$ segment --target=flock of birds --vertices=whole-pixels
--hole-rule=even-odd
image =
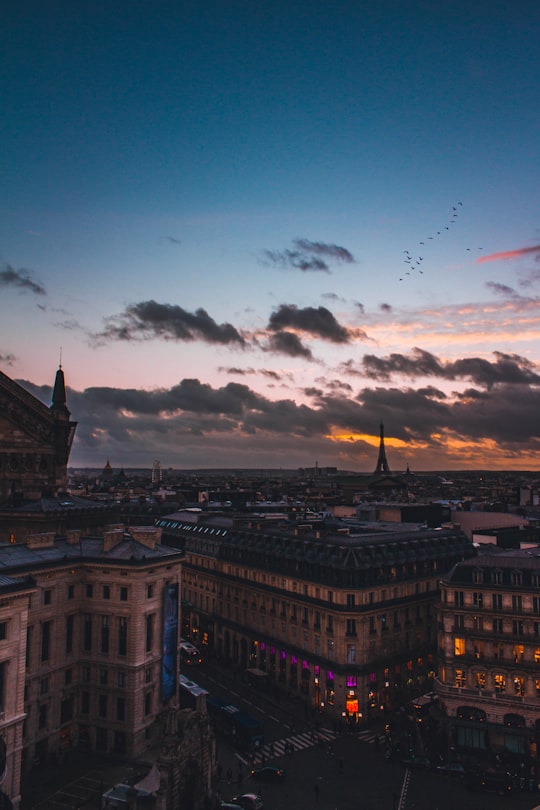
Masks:
[[[440,237],[444,235],[445,231],[450,231],[451,227],[458,219],[463,203],[460,201],[452,206],[452,211],[446,223],[438,230],[433,234],[428,236],[417,244],[424,247],[430,241],[436,240]],[[424,257],[420,255],[414,255],[407,249],[405,249],[403,263],[409,267],[399,279],[400,282],[404,281],[406,276],[411,276],[412,272],[417,272],[423,274],[422,264]],[[470,251],[473,249],[469,247],[465,250]],[[479,247],[478,250],[484,249]]]

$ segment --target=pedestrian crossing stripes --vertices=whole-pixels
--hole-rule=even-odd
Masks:
[[[359,733],[355,736],[361,741],[369,743],[375,743],[376,741],[380,741],[379,735],[372,731],[367,729]]]
[[[318,744],[327,745],[333,741],[336,737],[336,733],[328,729],[321,729],[316,732],[310,732],[300,733],[278,740],[265,744],[261,750],[256,753],[255,758],[255,763],[260,764],[270,759],[312,747]]]

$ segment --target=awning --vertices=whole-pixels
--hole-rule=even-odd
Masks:
[[[160,772],[156,764],[154,764],[148,773],[144,778],[134,785],[134,788],[141,793],[154,794],[159,790],[161,781]]]

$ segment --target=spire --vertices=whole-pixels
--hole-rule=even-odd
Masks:
[[[56,373],[54,385],[53,389],[51,409],[55,411],[61,411],[69,413],[66,403],[66,395],[64,373],[60,364]]]
[[[390,471],[386,457],[384,442],[384,426],[381,420],[380,427],[380,441],[378,458],[377,463],[374,474],[390,473]]]

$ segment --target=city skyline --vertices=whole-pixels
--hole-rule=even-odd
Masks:
[[[540,9],[523,0],[515,5],[457,2],[444,9],[424,1],[286,4],[139,2],[84,8],[61,1],[52,9],[33,2],[9,3],[1,57],[5,117],[0,164],[4,185],[0,230],[0,369],[47,403],[59,359],[66,374],[68,406],[78,426],[69,466],[101,468],[108,457],[115,467],[151,466],[154,457],[174,468],[286,468],[324,466],[371,472],[375,464],[382,421],[390,469],[537,469],[540,464],[540,244],[538,187],[540,115],[535,99],[540,72],[536,35]]]

